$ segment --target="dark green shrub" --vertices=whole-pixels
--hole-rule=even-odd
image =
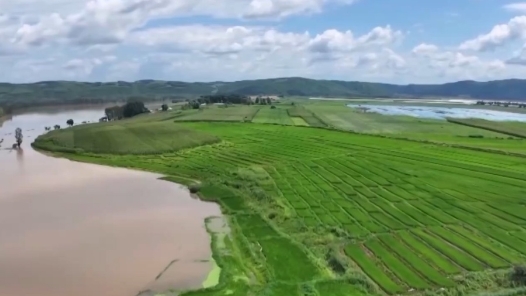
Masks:
[[[188,188],[190,192],[195,194],[195,193],[199,192],[201,188],[201,184],[197,183],[196,183],[189,185]]]

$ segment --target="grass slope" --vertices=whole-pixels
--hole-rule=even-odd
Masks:
[[[83,125],[65,129],[50,132],[40,137],[34,144],[35,147],[46,150],[66,152],[84,152],[103,153],[126,154],[156,154],[175,151],[186,148],[215,143],[220,141],[218,137],[201,132],[183,127],[172,123],[168,124],[164,122],[142,122],[118,121],[118,122]]]
[[[106,126],[115,137],[132,134],[152,142],[162,142],[173,133],[206,135],[206,139],[222,139],[221,143],[166,153],[161,158],[148,155],[101,154],[96,157],[81,153],[64,155],[74,159],[110,165],[131,167],[163,173],[171,180],[189,184],[190,180],[200,180],[204,183],[199,195],[204,199],[219,202],[233,231],[220,242],[213,236],[214,259],[222,269],[219,285],[204,290],[189,292],[185,295],[314,295],[323,296],[373,294],[405,294],[413,290],[412,295],[434,294],[467,295],[477,291],[496,291],[512,287],[507,278],[507,268],[526,260],[526,202],[524,191],[526,184],[526,159],[517,157],[461,149],[315,128],[250,123],[202,122],[175,123],[168,121],[136,124],[151,132],[154,125],[161,133],[130,133],[125,130],[136,125],[132,122]],[[48,134],[38,139],[36,143],[75,145],[75,135],[93,139],[92,134],[106,130],[103,125],[89,126]],[[144,141],[134,140],[125,145],[140,150]],[[56,135],[65,135],[58,141],[45,140]],[[344,287],[353,287],[346,295]],[[268,108],[266,112],[281,110]]]

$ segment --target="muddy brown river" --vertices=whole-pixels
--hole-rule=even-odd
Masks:
[[[46,156],[32,149],[30,143],[48,126],[59,124],[65,127],[67,119],[71,118],[78,122],[96,120],[103,115],[102,107],[76,110],[56,110],[52,113],[35,111],[14,116],[0,127],[0,139],[4,139],[0,152],[0,296],[135,296],[141,291],[150,289],[159,292],[173,288],[177,290],[200,288],[212,267],[210,242],[204,223],[205,217],[221,215],[217,204],[202,202],[191,197],[187,190],[176,184],[158,180],[159,175],[123,169],[87,164]],[[23,151],[12,151],[8,148],[15,142],[14,131],[19,126],[24,133]],[[168,266],[166,272],[156,281],[156,277]]]

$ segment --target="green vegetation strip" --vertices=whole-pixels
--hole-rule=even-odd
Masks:
[[[430,245],[451,259],[457,264],[470,271],[480,271],[485,268],[478,262],[466,254],[445,242],[427,233],[420,229],[412,231],[423,240]]]
[[[476,243],[485,249],[493,253],[502,258],[510,263],[514,264],[518,264],[523,260],[513,252],[498,243],[492,243],[489,239],[477,235],[460,226],[450,226],[450,228],[459,234]]]
[[[399,238],[407,244],[405,245],[411,246],[413,255],[418,255],[419,252],[425,260],[431,263],[439,269],[448,274],[457,274],[461,272],[461,269],[456,265],[445,257],[444,255],[437,251],[432,247],[428,246],[408,232],[403,231],[398,233]]]
[[[465,251],[469,254],[493,268],[502,268],[508,265],[505,261],[491,253],[481,248],[462,237],[451,231],[441,227],[434,227],[429,229],[429,231],[436,234],[452,244]]]
[[[391,279],[387,275],[382,269],[375,265],[375,264],[359,245],[347,245],[345,248],[345,253],[358,264],[363,271],[379,285],[382,289],[391,294],[402,293],[400,292],[405,291]]]
[[[378,241],[378,240],[374,239],[369,241],[365,244],[367,248],[373,252],[396,276],[413,288],[421,289],[425,289],[431,287],[428,283],[395,256],[388,250]]]
[[[526,138],[526,123],[509,121],[510,122],[498,122],[471,118],[467,119],[447,118],[448,122],[478,128],[509,135],[522,138]]]
[[[399,241],[393,237],[389,235],[383,235],[379,236],[380,240],[393,251],[401,258],[405,261],[409,263],[413,269],[417,271],[427,278],[427,280],[440,286],[447,287],[454,286],[455,283],[441,274],[433,267],[429,265],[423,260],[417,256],[409,249]]]

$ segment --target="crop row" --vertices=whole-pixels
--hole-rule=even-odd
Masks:
[[[292,117],[297,117],[301,118],[309,125],[315,127],[325,127],[326,125],[323,121],[319,119],[316,115],[309,110],[308,111],[305,107],[298,105],[295,106],[287,110],[289,115]]]
[[[291,119],[286,109],[280,108],[270,109],[272,108],[261,108],[258,112],[254,118],[253,118],[252,122],[257,123],[269,123],[287,125],[294,125],[294,123]]]
[[[479,271],[489,268],[504,268],[525,259],[501,245],[461,227],[454,227],[453,229],[435,228],[425,230],[421,229],[415,229],[411,231],[402,231],[387,235],[380,235],[365,242],[364,246],[356,245],[348,245],[345,249],[347,255],[372,279],[388,293],[397,293],[404,287],[419,289],[427,289],[433,286],[442,287],[454,286],[455,282],[450,279],[450,275],[459,274],[462,270],[473,271]]]
[[[454,201],[452,196],[448,199],[441,199],[434,195],[436,191],[431,194],[410,184],[406,187],[409,192],[396,186],[390,186],[385,188],[377,187],[357,187],[344,183],[335,183],[342,179],[346,179],[345,175],[341,175],[327,167],[303,165],[295,164],[292,168],[282,171],[282,175],[289,177],[279,181],[278,187],[296,188],[296,193],[308,199],[316,199],[314,203],[307,200],[297,203],[305,207],[319,204],[323,201],[323,205],[331,205],[335,203],[343,209],[357,207],[362,209],[371,214],[372,219],[395,230],[422,225],[432,226],[442,224],[460,224],[461,218],[454,214],[447,213],[446,210],[454,209],[460,215],[465,215],[462,211],[473,212],[479,212],[477,217],[473,217],[479,225],[490,221],[506,230],[517,230],[521,227],[502,219],[488,215],[478,209],[473,209],[473,204]],[[410,196],[425,197],[426,202]],[[404,196],[405,200],[399,197]],[[409,202],[400,202],[404,200]]]
[[[224,175],[244,178],[238,174],[240,168],[257,166],[267,171],[272,180],[265,179],[261,187],[271,196],[290,208],[299,222],[318,231],[336,227],[345,231],[351,244],[345,246],[346,255],[387,293],[402,293],[411,288],[423,289],[454,286],[453,276],[473,271],[506,268],[525,259],[526,245],[526,228],[523,169],[514,172],[514,167],[525,164],[523,159],[477,154],[472,155],[462,150],[383,139],[314,129],[252,124],[236,125],[206,125],[206,130],[224,140],[221,144],[180,153],[173,157],[181,159],[169,164],[156,161],[155,166],[177,166],[186,173],[211,175],[218,180]],[[294,262],[282,259],[285,251],[269,249],[276,245],[288,248],[272,227],[257,227],[257,222],[241,217],[243,205],[239,199],[224,198],[223,203],[228,210],[235,213],[247,240],[261,245],[264,258],[278,258],[288,265]],[[289,268],[269,259],[280,268],[291,273],[290,277],[270,267],[271,274],[286,281],[307,280],[316,275],[300,275],[300,268]],[[303,269],[310,263],[299,263]],[[214,169],[207,169],[213,163]]]

